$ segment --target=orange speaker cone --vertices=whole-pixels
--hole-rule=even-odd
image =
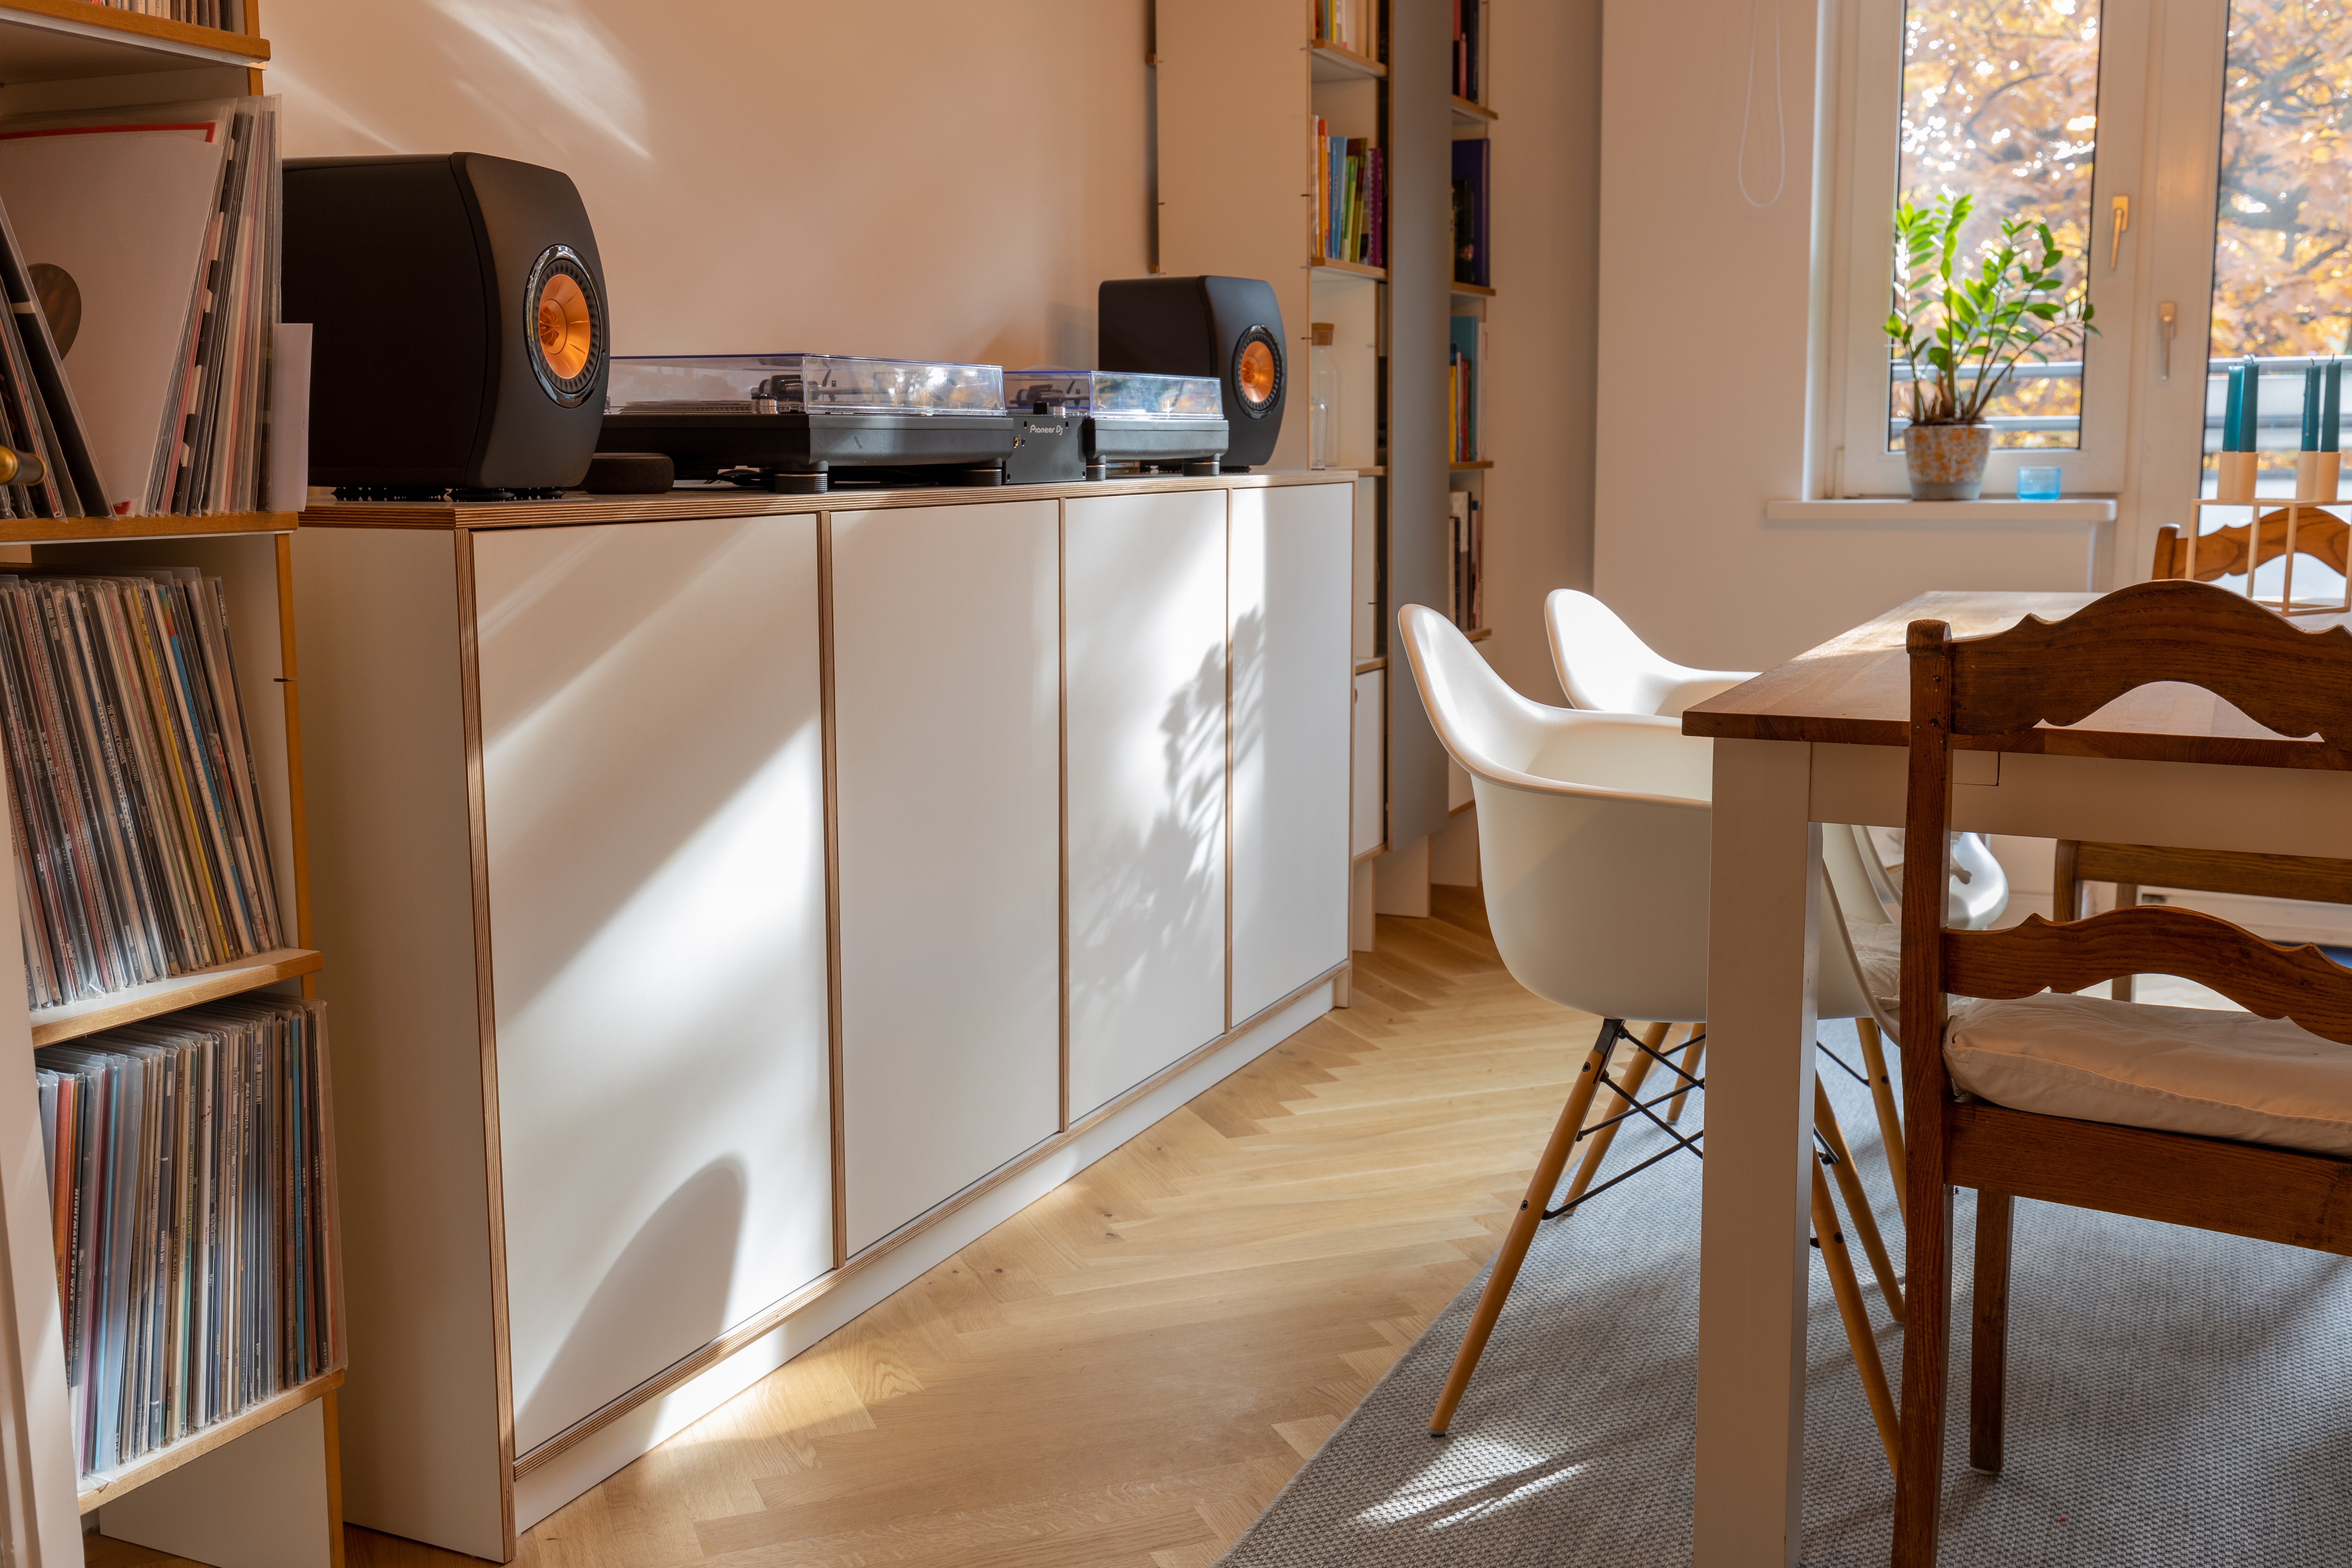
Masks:
[[[593,333],[589,302],[575,279],[558,271],[548,276],[537,302],[537,332],[540,350],[549,368],[559,380],[568,380],[579,374],[589,361],[593,350]]]
[[[1276,365],[1272,346],[1261,340],[1250,342],[1243,350],[1235,364],[1234,381],[1241,396],[1254,407],[1262,407],[1270,401],[1275,393]]]

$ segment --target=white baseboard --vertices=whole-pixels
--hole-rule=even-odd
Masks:
[[[772,1331],[661,1397],[640,1406],[519,1479],[515,1487],[516,1529],[527,1530],[662,1442],[688,1427],[829,1334],[1332,1009],[1332,988],[1327,983],[1076,1138],[1070,1143],[942,1219],[786,1319]]]

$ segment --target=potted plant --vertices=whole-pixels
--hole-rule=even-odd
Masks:
[[[1897,208],[1894,307],[1884,327],[1895,353],[1911,366],[1909,425],[1903,437],[1912,500],[1978,500],[1991,442],[1984,412],[2025,359],[2047,363],[2052,348],[2079,347],[2095,329],[2086,289],[2066,297],[2059,266],[2064,256],[2045,223],[2002,220],[1999,247],[1989,245],[1973,278],[1961,253],[1961,233],[1973,209],[1970,196],[1941,194],[1923,206],[1906,199]],[[2031,256],[2029,243],[2038,240],[2040,258]]]

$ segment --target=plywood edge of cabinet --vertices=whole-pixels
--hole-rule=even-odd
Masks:
[[[1454,118],[1455,124],[1490,124],[1499,120],[1498,112],[1492,109],[1454,95],[1450,100]]]
[[[1492,287],[1455,281],[1449,285],[1451,294],[1461,297],[1489,299],[1496,297],[1496,289]]]
[[[849,1258],[844,1264],[790,1294],[519,1456],[512,1461],[511,1477],[518,1482],[645,1405],[661,1397],[765,1336],[795,1314],[934,1226],[1069,1144],[1075,1139],[1227,1047],[1294,1004],[1350,972],[1350,960],[1333,966],[1072,1123],[1066,1131],[1053,1134]]]
[[[31,1010],[31,1039],[36,1047],[51,1045],[320,970],[324,957],[315,950],[288,946],[170,979],[148,983],[97,997]]]
[[[1466,640],[1475,643],[1482,642],[1490,638],[1494,634],[1494,629],[1489,626],[1468,631],[1465,635]]]
[[[1464,472],[1481,471],[1490,469],[1495,466],[1492,459],[1478,459],[1480,460],[1449,462],[1448,467],[1450,472]]]
[[[1389,664],[1388,656],[1379,656],[1374,658],[1360,661],[1354,667],[1354,673],[1359,676],[1387,668]]]
[[[662,496],[603,498],[576,494],[554,500],[493,503],[316,501],[299,515],[304,528],[471,530],[704,518],[768,516],[1045,500],[1072,500],[1167,491],[1263,488],[1349,481],[1362,469],[1332,469],[1218,474],[1212,476],[1147,475],[1061,483],[987,487],[936,487],[914,489],[837,489],[812,496],[779,496],[755,491],[732,492],[673,491]]]
[[[85,1514],[124,1497],[134,1489],[337,1390],[345,1380],[345,1371],[338,1367],[278,1394],[247,1410],[154,1452],[123,1468],[86,1482],[79,1489],[79,1511]]]
[[[198,516],[136,516],[89,518],[19,518],[0,520],[0,543],[48,543],[202,537],[223,534],[289,532],[299,526],[299,513],[278,511],[225,513]],[[95,10],[86,0],[74,0],[84,8]]]
[[[1311,268],[1328,274],[1352,276],[1385,282],[1389,278],[1388,269],[1335,258],[1309,256],[1309,264]]]

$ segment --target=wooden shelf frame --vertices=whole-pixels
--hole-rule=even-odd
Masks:
[[[1320,82],[1359,79],[1386,79],[1389,68],[1382,63],[1334,44],[1316,40],[1310,44],[1310,75],[1313,81]]]
[[[100,996],[31,1010],[32,1045],[38,1048],[319,971],[324,966],[322,954],[308,948],[284,947],[183,975],[126,988]]]
[[[259,68],[271,58],[269,43],[257,36],[207,27],[77,0],[0,0],[0,79],[11,83],[138,74],[212,66]],[[249,16],[254,0],[246,0]]]
[[[1500,118],[1496,110],[1454,95],[1450,100],[1454,121],[1456,125],[1471,125],[1492,124]]]
[[[1458,473],[1465,472],[1478,472],[1490,469],[1495,466],[1493,459],[1480,459],[1472,461],[1460,461],[1449,462],[1448,467],[1449,472]]]
[[[191,516],[167,515],[81,518],[22,518],[0,520],[0,543],[46,543],[204,537],[225,534],[291,532],[298,527],[299,514],[292,511],[257,511]]]
[[[1454,297],[1488,299],[1496,298],[1497,290],[1494,288],[1455,281],[1450,285],[1450,291]]]
[[[205,1455],[332,1393],[343,1384],[346,1370],[339,1366],[145,1457],[122,1469],[84,1478],[79,1489],[79,1511],[85,1515]]]
[[[1389,275],[1387,269],[1339,259],[1309,256],[1310,268],[1327,270],[1335,274],[1355,276],[1383,283],[1388,282]]]

